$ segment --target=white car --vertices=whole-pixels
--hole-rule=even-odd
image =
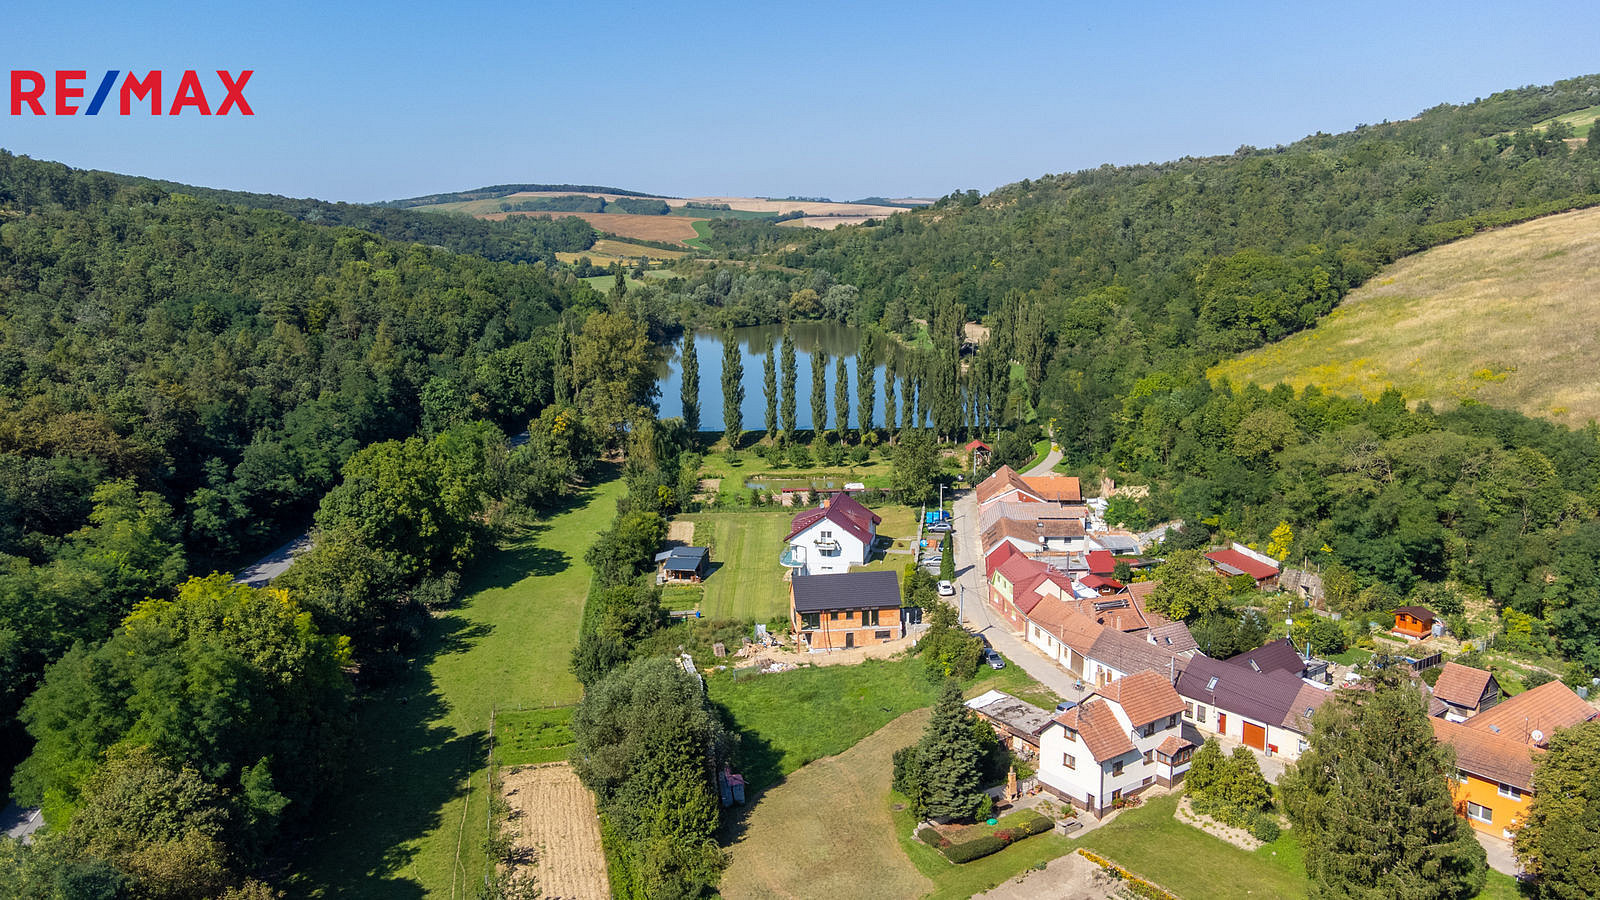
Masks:
[[[945,597],[954,596],[956,592],[955,588],[950,581],[941,580],[937,584],[937,591],[939,595]]]

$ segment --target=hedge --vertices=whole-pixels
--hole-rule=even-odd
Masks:
[[[953,863],[961,864],[992,854],[1019,840],[1048,831],[1054,826],[1054,819],[1030,809],[1010,814],[1001,819],[995,830],[958,843],[951,841],[931,827],[924,827],[917,832],[917,836],[925,843],[936,848]]]

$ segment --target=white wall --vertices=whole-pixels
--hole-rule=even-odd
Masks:
[[[1189,697],[1184,697],[1186,704],[1192,704],[1194,711],[1193,717],[1186,711],[1184,720],[1206,735],[1221,735],[1242,742],[1244,738],[1243,725],[1247,718],[1225,709],[1220,711],[1226,715],[1225,732],[1219,732],[1217,728],[1217,708],[1208,703],[1198,702]],[[1278,752],[1274,755],[1289,760],[1296,760],[1301,754],[1301,742],[1305,740],[1305,736],[1295,731],[1254,719],[1248,719],[1252,724],[1265,726],[1267,746],[1277,746]],[[1199,721],[1203,710],[1205,722]]]
[[[805,566],[799,574],[808,575],[840,573],[849,571],[851,566],[864,565],[868,560],[870,545],[862,542],[841,527],[831,522],[824,521],[814,524],[794,537],[790,542],[791,546],[805,548]],[[836,555],[825,555],[823,549],[817,545],[822,531],[830,531],[839,548]]]
[[[1119,722],[1129,733],[1137,750],[1104,760],[1095,760],[1080,735],[1069,740],[1065,727],[1051,724],[1041,736],[1038,776],[1042,782],[1094,808],[1111,808],[1113,794],[1118,790],[1128,796],[1148,785],[1154,785],[1158,777],[1172,778],[1174,774],[1187,771],[1188,763],[1173,767],[1159,762],[1154,752],[1167,737],[1181,735],[1181,721],[1168,729],[1162,721],[1149,737],[1133,731],[1120,705],[1101,699],[1115,713]],[[1074,757],[1075,768],[1067,768],[1064,757],[1069,754]],[[1113,774],[1119,761],[1123,767],[1120,775]],[[1147,751],[1152,762],[1144,762]]]

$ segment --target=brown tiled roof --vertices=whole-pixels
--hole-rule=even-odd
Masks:
[[[1165,676],[1150,670],[1146,670],[1123,677],[1099,688],[1094,692],[1120,704],[1132,724],[1136,728],[1182,712],[1184,708],[1184,702]]]
[[[1079,613],[1099,624],[1124,632],[1146,632],[1150,625],[1139,608],[1130,602],[1126,595],[1119,594],[1088,598],[1078,598],[1074,595],[1069,601]],[[1084,583],[1089,586],[1086,579]]]
[[[1162,625],[1152,625],[1149,634],[1150,638],[1159,648],[1177,653],[1199,650],[1197,641],[1183,622],[1170,622]]]
[[[1430,623],[1436,619],[1436,614],[1424,607],[1418,606],[1400,606],[1393,611],[1397,614],[1406,613],[1424,624]]]
[[[1103,628],[1077,611],[1071,603],[1055,598],[1047,598],[1042,600],[1027,613],[1028,620],[1045,630],[1062,642],[1081,654],[1086,654]]]
[[[1489,781],[1510,785],[1531,792],[1534,768],[1533,753],[1540,752],[1526,744],[1513,739],[1441,718],[1431,718],[1431,723],[1437,739],[1451,745],[1456,753],[1456,768]]]
[[[1135,582],[1127,585],[1125,590],[1140,613],[1153,628],[1157,626],[1171,622],[1169,618],[1148,610],[1148,598],[1162,583],[1158,580],[1153,581]]]
[[[1538,730],[1546,743],[1557,729],[1574,725],[1596,718],[1599,713],[1563,683],[1556,681],[1534,688],[1510,698],[1468,720],[1469,728],[1494,733],[1525,743],[1532,743],[1531,733]]]
[[[1062,713],[1055,718],[1056,722],[1079,733],[1083,741],[1096,761],[1103,761],[1137,750],[1130,735],[1124,728],[1112,709],[1103,700],[1091,698],[1085,702]]]
[[[1454,662],[1446,662],[1433,689],[1434,695],[1439,699],[1455,706],[1476,709],[1480,704],[1484,693],[1493,677],[1489,672]]]
[[[1103,625],[1092,646],[1085,655],[1131,675],[1145,669],[1156,669],[1164,675],[1170,671],[1174,673],[1182,671],[1187,660],[1176,654],[1158,647],[1140,636],[1125,633]]]
[[[1023,477],[1022,480],[1032,491],[1045,500],[1058,503],[1067,502],[1079,502],[1083,500],[1079,478],[1071,476],[1050,475],[1042,476]]]
[[[1041,519],[1068,520],[1077,520],[1081,522],[1085,517],[1086,510],[1065,508],[1054,504],[1045,503],[1001,500],[990,504],[980,511],[979,520],[980,529],[987,529],[1000,519],[1018,519],[1031,521]]]
[[[980,505],[986,504],[995,498],[1013,490],[1019,490],[1034,496],[1038,496],[1013,468],[1008,465],[1003,465],[975,488],[975,492]]]
[[[1310,734],[1312,716],[1321,705],[1331,699],[1333,695],[1332,690],[1324,690],[1308,684],[1302,683],[1292,705],[1280,723],[1285,728],[1304,734]]]
[[[1177,735],[1170,735],[1156,748],[1157,752],[1171,758],[1183,749],[1195,746],[1192,742]]]

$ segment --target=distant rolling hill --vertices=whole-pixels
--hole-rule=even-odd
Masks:
[[[1541,218],[1431,249],[1393,264],[1352,293],[1316,327],[1214,366],[1212,378],[1271,385],[1284,381],[1298,388],[1309,384],[1340,393],[1374,396],[1393,385],[1412,401],[1427,400],[1444,409],[1468,398],[1577,426],[1600,417],[1600,380],[1595,379],[1595,360],[1600,358],[1600,206]]]

